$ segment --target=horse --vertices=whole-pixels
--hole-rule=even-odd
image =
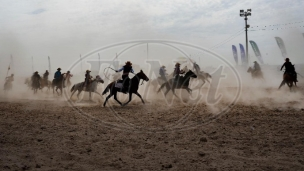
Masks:
[[[171,79],[168,81],[162,84],[160,88],[158,89],[157,93],[159,93],[161,89],[165,86],[166,86],[167,90],[166,89],[165,96],[166,96],[170,89],[171,89],[173,93],[177,98],[177,96],[174,91],[176,89],[186,89],[190,95],[192,91],[189,87],[188,88],[189,84],[190,78],[197,78],[197,76],[193,71],[189,70],[188,71],[183,78],[181,75],[177,81],[177,82],[173,79]]]
[[[256,70],[258,71],[253,70],[250,66],[247,71],[249,74],[250,72],[253,79],[254,79],[258,78],[256,79],[261,79],[265,80],[263,76],[263,74],[261,70]]]
[[[149,79],[141,69],[140,72],[136,74],[133,78],[130,79],[130,84],[128,94],[129,94],[129,98],[128,102],[127,102],[123,104],[117,99],[117,92],[122,92],[122,89],[117,87],[115,87],[115,83],[116,85],[117,81],[115,81],[109,84],[105,89],[102,94],[103,95],[105,95],[109,90],[110,92],[111,93],[107,96],[105,101],[103,105],[104,107],[106,104],[106,103],[110,97],[114,95],[114,99],[122,106],[124,106],[128,104],[132,99],[132,95],[133,93],[137,95],[141,100],[143,104],[145,103],[140,94],[137,92],[138,90],[140,80],[142,79],[145,81],[149,81]]]
[[[63,86],[65,78],[64,77],[65,73],[64,73],[57,79],[59,80],[53,79],[52,83],[53,95],[55,92],[55,87],[56,87],[56,91],[58,95],[62,96],[63,91],[61,90],[64,88],[64,84]],[[61,93],[59,95],[59,92],[57,90],[60,89]]]
[[[161,85],[166,82],[165,81],[163,78],[160,77],[156,77],[158,78],[151,80],[150,84],[153,86],[155,92],[156,91],[158,90],[157,87],[159,85]],[[172,77],[171,75],[166,76],[166,80],[168,80],[172,78],[173,74],[172,73]]]
[[[32,77],[31,81],[32,85],[31,83],[32,90],[34,90],[34,94],[36,94],[38,90],[39,88],[40,90],[40,81],[41,79],[40,78]]]
[[[295,86],[297,86],[296,84],[296,80],[294,76],[293,76],[288,73],[284,73],[283,78],[283,80],[280,85],[278,89],[279,89],[286,83],[290,89],[291,92],[292,90],[293,84],[293,82]]]
[[[200,89],[206,82],[207,81],[210,85],[210,81],[207,79],[210,78],[211,80],[212,76],[210,74],[202,71],[201,71],[197,73],[197,76],[198,80],[202,80],[203,81],[202,85],[198,86],[192,90],[196,89]]]
[[[42,79],[40,83],[40,87],[41,91],[44,87],[47,87],[48,92],[49,91],[51,86],[52,86],[52,82],[46,79]]]
[[[79,84],[74,84],[70,91],[72,92],[71,97],[70,97],[71,99],[73,95],[77,90],[78,92],[77,97],[79,101],[79,95],[83,90],[87,92],[89,92],[89,96],[91,101],[91,92],[93,92],[101,96],[101,94],[97,92],[97,87],[98,83],[104,83],[104,79],[103,81],[100,76],[96,76],[96,79],[95,79],[89,84],[87,88],[83,89],[84,82],[78,83]]]

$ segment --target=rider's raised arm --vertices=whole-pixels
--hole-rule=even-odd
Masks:
[[[282,70],[286,63],[285,61],[284,64],[282,66],[280,70]]]
[[[121,68],[117,70],[116,71],[116,72],[120,72],[124,70],[124,67]]]

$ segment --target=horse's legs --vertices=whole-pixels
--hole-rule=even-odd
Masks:
[[[141,96],[138,92],[134,93],[140,98],[143,104],[145,104],[145,103]]]
[[[186,89],[189,94],[192,95],[192,90],[191,89],[187,87]]]
[[[82,89],[79,89],[78,92],[77,97],[79,101],[79,96],[82,91]]]
[[[113,96],[112,92],[109,92],[111,93],[107,96],[105,101],[103,105],[105,108],[106,103],[111,96]]]
[[[123,106],[127,105],[132,99],[132,94],[134,93],[130,92],[129,93],[129,98],[128,102],[124,103]]]
[[[278,89],[280,89],[285,83],[285,81],[283,80],[280,85]]]
[[[170,88],[166,88],[166,92],[164,94],[166,98],[167,93],[170,91]]]
[[[77,90],[73,90],[72,95],[71,93],[70,99],[71,99],[73,95],[76,91]]]
[[[114,92],[114,98],[121,106],[122,104],[117,98],[117,92]]]

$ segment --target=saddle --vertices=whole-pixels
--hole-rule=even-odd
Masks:
[[[115,84],[115,87],[120,89],[120,91],[126,94],[127,92],[128,94],[130,82],[130,79],[126,79],[125,81],[121,79],[119,80],[117,80]]]
[[[189,85],[182,84],[184,83],[184,78],[185,80],[184,76],[179,76],[178,78],[174,79],[173,80],[173,84],[174,84],[176,88],[181,88]]]

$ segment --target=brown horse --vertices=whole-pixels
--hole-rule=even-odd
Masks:
[[[247,71],[249,73],[251,73],[252,78],[255,79],[261,79],[265,80],[263,76],[263,74],[261,70],[256,71],[251,68],[250,66]]]
[[[129,93],[129,98],[128,102],[127,102],[123,104],[117,99],[117,92],[122,92],[121,88],[114,87],[117,81],[115,81],[109,84],[103,92],[102,95],[105,95],[110,89],[110,94],[107,96],[105,101],[103,105],[105,106],[109,98],[114,95],[114,99],[121,105],[124,106],[128,104],[132,99],[132,95],[133,93],[137,95],[142,101],[142,103],[145,103],[141,96],[137,91],[138,91],[139,84],[141,79],[142,79],[145,81],[149,81],[149,79],[142,70],[140,72],[136,74],[133,78],[130,79],[130,85],[128,93]]]
[[[287,73],[284,73],[283,78],[283,80],[280,85],[278,89],[279,89],[286,83],[290,89],[291,92],[292,90],[293,84],[293,82],[296,87],[297,85],[296,86],[296,81],[295,77]]]
[[[47,91],[49,91],[51,86],[52,86],[52,82],[48,80],[44,79],[41,79],[40,83],[40,87],[41,91],[44,87],[47,87]]]
[[[52,83],[53,95],[55,92],[55,87],[56,87],[56,91],[58,95],[62,96],[63,90],[62,90],[64,87],[64,82],[65,78],[64,77],[65,73],[64,73],[62,74],[61,75],[59,79],[58,77],[58,80],[53,79]],[[59,95],[59,92],[57,90],[60,89],[61,93]]]

